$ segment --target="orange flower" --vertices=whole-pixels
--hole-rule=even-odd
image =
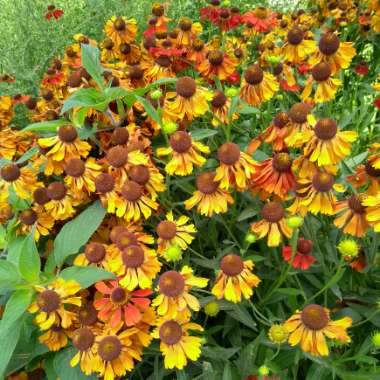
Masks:
[[[214,80],[214,76],[220,79],[218,80],[224,81],[230,77],[234,73],[237,62],[226,53],[219,50],[210,50],[207,55],[207,59],[200,63],[197,68],[201,75],[205,78],[210,80]]]

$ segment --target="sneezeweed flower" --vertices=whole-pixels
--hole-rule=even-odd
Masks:
[[[54,352],[58,351],[62,348],[67,346],[71,334],[70,330],[63,329],[59,324],[54,324],[42,334],[38,337],[38,341],[43,344],[47,346],[49,350]]]
[[[181,120],[186,119],[190,121],[205,114],[209,109],[208,99],[209,101],[212,97],[212,93],[206,89],[197,85],[197,84],[193,78],[186,76],[178,79],[176,83],[176,92],[167,92],[163,108],[164,116],[163,114],[164,119]]]
[[[201,154],[210,154],[210,148],[197,141],[194,141],[189,133],[185,131],[177,131],[171,135],[169,140],[170,146],[165,148],[157,148],[157,156],[161,157],[167,155],[171,156],[170,160],[165,167],[165,171],[170,175],[174,175],[185,176],[190,174],[193,172],[194,166],[200,167],[205,164],[206,160]]]
[[[334,99],[335,96],[338,89],[342,83],[340,79],[332,77],[332,72],[329,64],[325,62],[321,62],[312,67],[311,76],[307,80],[304,89],[301,94],[301,98],[305,100],[309,98],[313,90],[313,83],[316,83],[316,89],[315,94],[313,99],[317,103],[327,102],[328,101]]]
[[[215,128],[221,124],[227,125],[230,121],[229,115],[229,111],[231,103],[231,100],[221,91],[215,91],[212,98],[211,103],[211,109],[213,116],[211,123]],[[238,113],[234,112],[231,117],[232,121],[238,119]]]
[[[122,322],[128,327],[136,325],[142,319],[142,312],[148,308],[150,304],[150,298],[146,298],[152,294],[151,289],[138,289],[133,291],[129,291],[121,286],[120,285],[119,281],[109,281],[107,285],[105,282],[99,282],[95,284],[95,287],[99,293],[100,291],[101,297],[95,299],[94,306],[98,311],[98,318],[106,323],[113,328],[117,326]]]
[[[197,68],[203,78],[213,81],[215,76],[221,81],[225,81],[235,72],[235,68],[237,64],[237,61],[226,53],[220,50],[210,50],[207,54],[207,59],[200,63]]]
[[[180,316],[186,318],[190,317],[190,310],[199,311],[200,309],[199,300],[188,292],[194,287],[202,288],[207,287],[208,279],[194,276],[193,271],[190,267],[184,266],[180,272],[172,270],[165,272],[159,277],[157,290],[159,294],[152,302],[152,306],[156,308],[158,315],[163,316],[168,319]]]
[[[308,55],[312,54],[316,49],[316,44],[314,40],[305,39],[305,33],[299,26],[295,26],[291,29],[290,29],[287,35],[285,44],[283,46],[283,51],[282,53],[285,61],[294,64],[299,64],[303,63],[306,59]]]
[[[135,19],[131,18],[132,19],[127,19],[124,17],[120,17],[112,16],[111,19],[106,22],[104,29],[106,35],[113,41],[116,46],[120,46],[123,43],[130,43],[134,41],[137,33],[137,23]]]
[[[189,199],[184,202],[185,208],[189,210],[197,206],[197,211],[202,215],[209,217],[215,214],[223,213],[227,212],[229,204],[233,204],[233,198],[229,192],[220,188],[220,182],[215,180],[215,172],[206,172],[197,176],[196,181],[196,185],[197,189]]]
[[[355,56],[356,52],[352,42],[341,42],[339,38],[335,33],[331,32],[327,32],[321,36],[318,45],[318,49],[313,52],[309,59],[309,64],[315,65],[321,62],[326,62],[331,69],[332,74],[336,74],[339,70],[348,68],[353,57]]]
[[[106,208],[108,213],[113,213],[114,215],[121,206],[124,202],[123,200],[116,190],[116,185],[115,180],[113,176],[107,173],[102,173],[97,176],[94,181],[95,183],[96,191],[104,208]]]
[[[157,339],[160,339],[160,350],[164,357],[164,367],[170,369],[175,368],[182,369],[187,365],[188,360],[195,361],[201,356],[201,343],[202,341],[200,337],[192,336],[189,334],[189,330],[203,331],[203,328],[198,324],[190,322],[187,318],[178,317],[173,319],[160,318],[157,323],[157,328],[152,332],[152,336]]]
[[[339,215],[334,219],[334,225],[339,228],[343,230],[344,233],[352,235],[358,237],[363,237],[366,233],[369,225],[366,219],[365,212],[365,207],[361,204],[364,199],[363,195],[358,195],[353,195],[349,198],[344,200],[338,201],[335,206],[335,213]]]
[[[107,268],[107,261],[110,257],[110,251],[106,244],[99,243],[94,241],[89,243],[85,246],[84,252],[77,255],[74,260],[74,265],[79,266],[92,266],[102,268]]]
[[[315,261],[315,259],[312,255],[312,250],[313,246],[312,241],[302,238],[298,238],[296,250],[293,260],[292,259],[292,248],[289,246],[284,246],[282,250],[282,255],[285,261],[289,263],[296,269],[300,269],[305,270],[309,268]]]
[[[257,32],[262,33],[266,33],[275,28],[277,24],[277,20],[276,13],[264,7],[258,7],[253,10],[246,12],[242,17],[242,21],[251,25]]]
[[[356,258],[359,254],[360,249],[359,246],[355,240],[351,239],[344,239],[339,242],[337,248],[339,252],[345,259],[350,260]]]
[[[352,319],[349,317],[344,317],[338,320],[334,321],[330,319],[330,310],[316,304],[310,304],[301,311],[298,311],[284,323],[284,327],[289,333],[288,343],[292,346],[300,344],[302,351],[309,353],[314,356],[328,356],[329,350],[326,341],[326,337],[344,343],[349,343],[351,340],[346,330],[352,325]]]
[[[296,181],[295,176],[292,171],[292,159],[288,153],[283,152],[281,153],[277,153],[271,158],[269,158],[259,163],[255,164],[255,171],[251,178],[251,190],[255,193],[259,193],[262,199],[266,199],[272,194],[282,199],[286,199],[290,191],[296,187]]]
[[[285,237],[290,238],[293,232],[291,228],[287,225],[285,217],[285,211],[281,203],[276,201],[272,201],[263,205],[261,209],[261,215],[262,219],[257,222],[252,222],[251,227],[252,232],[256,234],[258,239],[260,239],[267,236],[267,245],[270,247],[278,247],[284,236]]]
[[[242,82],[240,93],[240,97],[249,104],[254,106],[258,106],[262,103],[272,98],[275,93],[279,88],[279,84],[276,79],[271,73],[263,71],[257,63],[248,67],[244,74],[244,79]]]
[[[225,8],[221,8],[216,18],[211,20],[212,23],[219,27],[222,32],[225,32],[231,30],[235,28],[241,24],[241,17],[240,13],[236,12],[233,12],[233,9]]]
[[[60,278],[59,278],[47,286],[36,285],[35,287],[38,293],[36,300],[29,306],[28,311],[31,313],[38,313],[35,318],[35,323],[39,326],[41,330],[48,330],[54,325],[59,326],[65,329],[69,328],[73,323],[76,317],[75,313],[66,309],[65,306],[71,305],[80,306],[82,302],[81,297],[77,296],[76,295],[81,288],[77,282],[73,280],[66,281]]]
[[[234,303],[241,302],[242,298],[249,299],[253,294],[253,288],[257,287],[261,280],[255,275],[252,272],[254,265],[251,260],[244,261],[240,256],[232,253],[223,257],[220,262],[220,270],[219,270],[213,287],[211,291],[218,300],[223,298]]]
[[[47,212],[48,212],[57,220],[64,220],[69,218],[73,216],[75,212],[74,206],[78,205],[78,201],[74,199],[71,193],[67,187],[59,181],[56,181],[49,184],[47,188],[47,193],[49,200],[44,206]]]
[[[181,249],[185,251],[194,239],[197,231],[193,223],[188,224],[190,218],[182,214],[178,219],[179,220],[174,219],[173,212],[169,211],[166,215],[166,219],[159,222],[156,228],[156,232],[158,236],[157,243],[157,252],[162,255],[169,247],[173,246],[177,246]]]
[[[227,142],[220,146],[217,153],[219,161],[219,166],[216,168],[214,180],[216,181],[220,181],[220,188],[227,189],[231,187],[235,188],[239,191],[244,191],[247,187],[250,179],[255,171],[255,161],[247,154],[241,151],[239,146],[232,142]]]
[[[286,342],[288,337],[288,333],[283,324],[273,324],[270,328],[268,332],[268,336],[271,342],[277,344],[281,344]]]
[[[190,46],[197,37],[202,31],[202,25],[198,22],[193,23],[191,19],[187,17],[183,17],[179,20],[178,27],[178,33],[176,39],[176,45],[179,47],[184,47],[186,48]]]
[[[143,248],[141,244],[137,241],[131,241],[115,258],[109,261],[109,266],[112,272],[114,272],[119,278],[120,285],[131,291],[139,287],[142,289],[150,288],[154,279],[160,270],[161,265],[157,259],[156,254],[153,250],[146,247]]]
[[[332,118],[324,118],[319,120],[314,127],[313,131],[304,131],[304,137],[307,142],[304,148],[304,155],[312,162],[316,162],[318,166],[333,165],[339,163],[342,159],[350,154],[351,150],[351,144],[357,139],[358,135],[356,131],[339,131],[337,124]]]
[[[43,207],[36,206],[32,208],[26,209],[21,212],[18,217],[20,222],[19,229],[22,234],[29,234],[34,228],[34,238],[37,242],[41,236],[48,236],[55,223],[53,216],[46,212]]]

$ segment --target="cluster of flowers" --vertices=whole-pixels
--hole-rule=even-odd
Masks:
[[[0,97],[0,154],[3,159],[0,171],[0,219],[4,224],[13,217],[12,198],[23,200],[27,206],[17,215],[18,234],[33,233],[37,242],[55,233],[89,203],[99,198],[108,215],[84,249],[76,255],[73,265],[99,267],[116,274],[117,280],[100,282],[83,291],[75,281],[59,280],[36,288],[38,296],[29,309],[41,331],[40,340],[53,351],[61,350],[70,340],[78,353],[71,360],[71,366],[79,365],[85,374],[95,373],[109,380],[131,371],[154,337],[159,340],[166,367],[182,369],[189,360],[196,360],[201,354],[201,337],[191,334],[190,330],[202,331],[202,327],[192,321],[192,314],[200,310],[199,300],[191,292],[209,286],[214,297],[236,303],[251,297],[260,280],[253,272],[254,263],[234,251],[222,257],[215,279],[198,278],[188,264],[177,270],[170,269],[170,262],[179,261],[198,233],[189,216],[179,215],[160,196],[166,193],[168,178],[195,175],[195,191],[183,203],[185,209],[195,211],[205,217],[226,213],[242,192],[252,195],[262,205],[259,215],[251,224],[249,238],[265,239],[269,247],[283,246],[283,257],[296,269],[308,269],[314,262],[312,241],[299,236],[295,253],[285,242],[292,237],[294,225],[288,218],[308,214],[332,216],[333,225],[358,241],[371,229],[380,232],[380,144],[371,144],[366,162],[357,166],[354,173],[344,179],[339,175],[340,163],[351,154],[352,145],[358,137],[355,131],[342,131],[336,121],[328,117],[316,118],[313,113],[315,105],[334,99],[342,84],[342,71],[348,68],[356,53],[353,43],[343,41],[337,30],[345,23],[358,20],[364,31],[380,32],[380,8],[376,0],[364,7],[348,0],[331,7],[323,0],[319,2],[320,13],[283,14],[259,7],[242,14],[239,9],[220,6],[217,0],[200,10],[203,25],[213,24],[220,32],[217,37],[205,41],[202,24],[184,17],[172,28],[163,5],[155,4],[141,43],[137,39],[138,28],[135,19],[114,16],[104,24],[105,39],[99,43],[79,34],[62,56],[54,60],[42,79],[39,96]],[[164,78],[178,78],[170,91],[166,85],[145,95],[145,101],[160,112],[161,123],[151,117],[144,102],[136,102],[128,108],[121,102],[112,101],[105,112],[92,108],[85,109],[85,122],[96,127],[96,134],[88,139],[74,123],[62,123],[51,137],[42,137],[33,132],[14,129],[10,125],[16,103],[25,103],[33,122],[57,120],[65,100],[82,88],[97,88],[97,84],[82,65],[81,48],[87,44],[100,47],[104,83],[134,91]],[[297,345],[313,355],[328,355],[327,337],[348,343],[350,339],[346,331],[353,321],[348,316],[333,322],[328,309],[311,303],[298,311],[283,324],[272,326],[268,336],[273,342]],[[253,138],[245,151],[232,139],[242,109],[258,107],[281,91],[292,92],[299,97],[289,109],[273,114],[273,121]],[[214,150],[192,137],[192,124],[201,119],[225,134],[225,142]],[[342,249],[345,258],[357,271],[365,266],[364,256],[347,240]],[[153,235],[143,225],[153,214],[159,219]],[[253,155],[261,145],[271,154],[262,161],[253,160]],[[167,145],[157,148],[152,146],[152,138],[163,133]],[[216,158],[213,170],[202,170],[208,157]],[[335,29],[322,23],[327,18],[333,18]],[[322,33],[317,37],[311,29],[322,26]],[[81,109],[74,108],[72,118],[80,117]],[[28,151],[32,152],[25,161],[18,160]],[[374,83],[374,90],[380,91],[380,83]]]

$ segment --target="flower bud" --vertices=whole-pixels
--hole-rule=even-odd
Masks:
[[[166,134],[171,134],[175,132],[178,128],[177,124],[175,122],[171,121],[165,121],[163,122],[162,131]]]
[[[218,303],[215,301],[211,301],[204,306],[204,310],[205,314],[211,317],[215,317],[219,312],[220,309]]]
[[[298,216],[292,216],[286,219],[287,225],[291,228],[295,229],[301,227],[303,223],[303,218]]]
[[[179,246],[173,245],[174,246],[170,246],[164,253],[164,256],[167,261],[178,261],[182,259],[182,252]]]

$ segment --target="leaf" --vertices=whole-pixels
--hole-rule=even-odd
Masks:
[[[55,132],[60,126],[69,124],[71,123],[67,120],[63,119],[57,119],[59,120],[45,121],[31,124],[22,130],[24,132],[28,131],[43,132]]]
[[[100,201],[96,201],[73,220],[65,224],[58,234],[54,242],[54,256],[57,267],[61,265],[67,257],[78,252],[81,247],[86,243],[101,223],[107,211],[101,205]]]
[[[148,100],[140,96],[137,96],[136,94],[136,100],[142,104],[144,108],[147,113],[156,123],[161,124],[161,119],[157,111]]]
[[[231,380],[232,378],[232,374],[230,362],[227,361],[225,364],[223,372],[222,380]]]
[[[24,313],[28,306],[30,305],[33,293],[31,289],[23,289],[21,290],[16,290],[7,301],[4,312],[0,324],[0,332],[11,328]]]
[[[80,284],[82,288],[87,288],[93,284],[97,282],[103,280],[112,279],[116,278],[114,274],[103,269],[92,267],[72,266],[62,270],[59,275],[61,277],[66,280],[75,280]]]
[[[150,88],[159,86],[169,84],[173,84],[177,82],[178,78],[162,78],[158,80],[157,80],[149,85],[148,87],[150,90]]]
[[[22,325],[21,320],[19,320],[11,327],[13,328],[5,330],[0,332],[0,340],[1,344],[0,357],[0,378],[3,379],[5,374],[6,369],[9,362],[15,349],[19,339]]]
[[[23,278],[27,280],[28,282],[33,283],[37,282],[39,279],[41,264],[40,257],[36,245],[34,238],[34,228],[25,239],[22,245],[18,265],[19,271]]]
[[[68,98],[66,100],[61,110],[61,115],[75,107],[87,107],[102,111],[105,109],[108,103],[104,94],[100,92],[94,88],[81,88],[75,92]]]
[[[76,110],[73,112],[72,121],[75,126],[79,128],[81,127],[84,125],[85,119],[87,115],[88,111],[87,107],[85,107],[78,110]],[[78,131],[79,133],[80,129]]]
[[[104,94],[105,92],[106,99],[108,103],[116,99],[124,97],[129,96],[133,93],[132,92],[124,88],[120,87],[113,87],[105,89]]]
[[[203,139],[211,137],[217,134],[218,134],[218,130],[212,129],[199,129],[191,133],[191,137],[192,135],[193,140],[203,140]]]
[[[261,111],[257,108],[250,106],[244,106],[243,108],[239,110],[239,113],[242,114],[248,114],[246,115],[253,114],[259,114],[260,112]]]
[[[255,322],[250,314],[245,308],[244,306],[236,304],[237,305],[232,305],[231,309],[226,311],[227,314],[236,320],[240,322],[246,326],[256,331],[257,330],[256,326],[256,322]]]
[[[217,347],[210,347],[206,346],[202,348],[202,352],[203,356],[213,359],[220,360],[227,360],[240,350],[240,348],[238,347],[229,348]]]
[[[281,294],[292,296],[302,295],[303,293],[300,289],[290,288],[279,288],[275,291]]]
[[[239,214],[236,220],[238,222],[240,222],[247,219],[252,218],[252,217],[257,215],[259,211],[258,207],[254,208],[255,207],[249,207],[247,208]]]
[[[21,280],[21,278],[17,268],[15,264],[9,261],[4,260],[0,260],[0,294],[4,294],[4,293],[13,289],[16,285],[20,284]]]
[[[29,160],[32,157],[37,153],[39,152],[39,148],[36,146],[30,149],[21,156],[16,162],[18,164],[22,163]]]
[[[82,66],[86,69],[89,74],[95,81],[102,90],[104,87],[104,81],[102,75],[104,71],[101,65],[100,60],[100,52],[98,48],[89,44],[81,44],[81,50]]]

